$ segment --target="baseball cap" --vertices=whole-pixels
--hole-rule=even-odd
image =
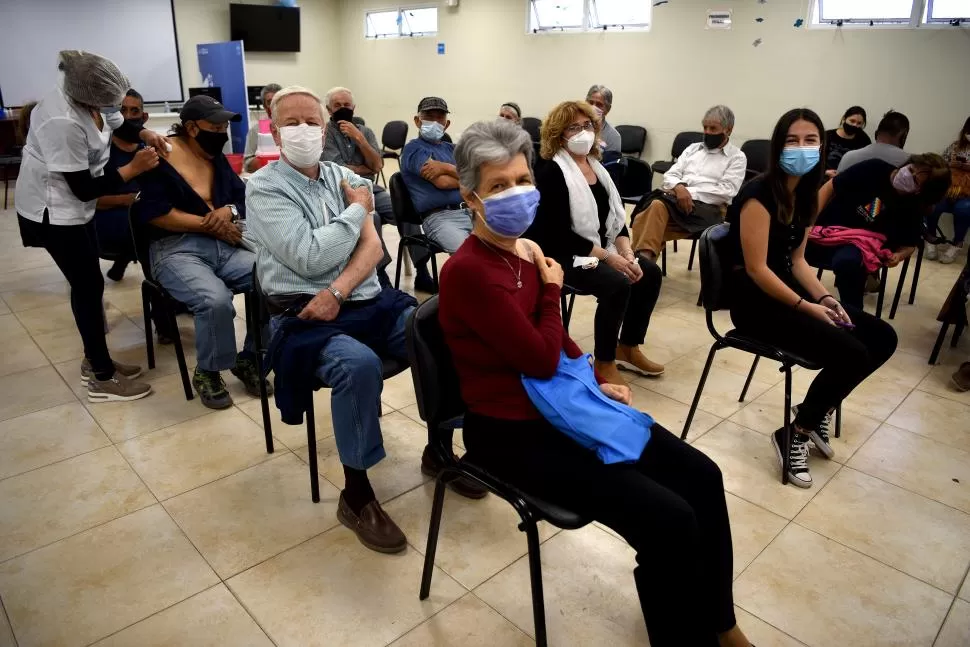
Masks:
[[[230,122],[238,122],[242,119],[240,115],[228,110],[218,101],[208,95],[197,95],[184,103],[179,115],[181,121],[198,120],[204,120],[218,124]]]
[[[434,110],[440,110],[446,113],[450,112],[446,103],[445,100],[439,97],[425,97],[419,102],[417,112],[419,113]]]

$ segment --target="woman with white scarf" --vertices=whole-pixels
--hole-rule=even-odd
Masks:
[[[616,187],[599,161],[601,147],[594,145],[600,136],[602,121],[586,102],[568,101],[557,105],[542,123],[540,156],[552,162],[543,165],[535,178],[541,197],[534,223],[524,236],[537,242],[547,255],[557,260],[564,269],[564,284],[598,299],[594,328],[594,349],[595,371],[609,383],[626,384],[617,367],[647,376],[658,376],[664,373],[664,366],[646,358],[638,348],[644,342],[650,317],[658,298],[662,279],[660,267],[648,260],[635,258],[626,224],[626,212]]]

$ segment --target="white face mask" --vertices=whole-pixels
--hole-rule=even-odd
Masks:
[[[574,154],[579,155],[587,155],[591,149],[595,139],[595,133],[592,131],[586,131],[584,130],[567,140],[566,144],[569,151]]]
[[[307,168],[319,164],[323,146],[323,128],[319,126],[313,126],[305,123],[297,126],[286,126],[279,128],[282,153],[295,168]]]
[[[110,130],[115,130],[121,126],[125,121],[123,116],[120,111],[116,109],[108,112],[103,109],[102,113],[104,116],[104,120]]]

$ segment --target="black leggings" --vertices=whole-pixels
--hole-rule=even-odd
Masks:
[[[834,408],[862,382],[892,356],[897,346],[897,335],[890,324],[848,304],[842,304],[856,328],[849,330],[831,325],[799,311],[770,297],[752,283],[750,279],[735,272],[734,290],[731,317],[738,331],[823,366],[812,383],[798,412],[796,423],[804,429],[817,429],[825,415]]]
[[[85,357],[89,360],[98,379],[108,379],[114,374],[114,367],[106,344],[103,304],[104,281],[99,262],[99,253],[94,220],[82,225],[52,225],[45,214],[45,222],[39,223],[17,216],[25,243],[44,247],[53,259],[71,286],[71,305],[77,327],[83,342]]]
[[[732,588],[733,558],[731,535],[721,472],[713,461],[657,424],[638,463],[606,465],[544,420],[512,421],[467,414],[464,423],[464,438],[469,460],[522,489],[602,523],[619,533],[637,552],[634,576],[650,641],[654,647],[702,647],[717,645],[716,635],[735,627]]]
[[[637,346],[644,343],[649,321],[659,296],[662,280],[662,271],[654,262],[641,258],[639,263],[644,275],[637,283],[631,284],[627,277],[603,262],[593,269],[565,267],[564,283],[583,292],[594,295],[598,302],[594,322],[594,358],[601,361],[615,361],[617,342],[629,346]]]

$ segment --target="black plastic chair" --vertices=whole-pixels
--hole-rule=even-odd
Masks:
[[[263,339],[263,331],[268,329],[270,314],[266,305],[265,296],[261,289],[255,266],[253,272],[253,289],[251,293],[251,306],[247,308],[247,324],[252,332],[257,361],[257,370],[261,376],[265,374],[265,356],[269,339]],[[311,499],[315,504],[320,501],[316,435],[315,430],[315,413],[312,405],[305,414],[308,446]],[[263,425],[267,453],[275,453],[269,409],[269,399],[266,387],[266,379],[260,381],[260,396]],[[395,359],[383,359],[382,377],[386,380],[408,369],[408,363]],[[314,390],[330,388],[328,384],[318,380],[313,386]]]
[[[622,166],[622,172],[617,175],[618,181],[617,188],[624,204],[636,205],[644,195],[649,194],[652,189],[653,172],[647,162],[634,158],[625,158],[621,160]]]
[[[889,266],[882,266],[879,271],[879,278],[880,282],[878,294],[877,293],[876,317],[881,318],[883,309],[886,286],[887,286]],[[825,270],[831,270],[831,267],[826,266],[817,268],[817,277],[820,281]],[[894,316],[901,290],[898,286],[895,300],[891,309]],[[900,278],[900,287],[905,277],[905,273]],[[909,259],[903,262],[907,267]]]
[[[561,315],[563,323],[563,327],[568,335],[568,332],[576,296],[587,296],[589,293],[583,291],[563,283],[561,290]]]
[[[718,332],[713,321],[713,313],[730,307],[729,291],[724,285],[730,271],[721,260],[723,242],[730,228],[730,223],[722,223],[705,229],[699,239],[699,251],[702,299],[705,310],[707,327],[715,340],[711,348],[694,397],[680,439],[686,439],[716,353],[725,348],[735,348],[755,356],[738,401],[743,403],[761,356],[782,364],[781,369],[785,374],[784,439],[784,452],[782,472],[782,483],[787,485],[790,463],[791,405],[792,367],[797,365],[813,371],[822,369],[820,365],[732,330],[723,335]],[[841,404],[836,409],[835,438],[841,437]]]
[[[634,155],[638,158],[640,158],[644,149],[647,136],[647,130],[641,126],[631,125],[618,125],[616,128],[621,138],[621,154],[630,156]]]
[[[381,152],[382,159],[391,159],[400,160],[400,156],[407,139],[409,127],[407,122],[398,120],[388,122],[384,127],[381,138],[382,147]],[[381,175],[381,180],[385,187],[387,186],[382,168]]]
[[[672,145],[670,161],[655,161],[651,167],[654,173],[664,174],[670,169],[686,148],[692,144],[702,142],[703,140],[703,132],[693,131],[685,131],[677,134]]]
[[[521,121],[521,126],[525,131],[529,133],[530,137],[534,143],[538,143],[540,140],[541,120],[533,117],[524,117]]]
[[[139,213],[139,194],[129,208],[129,223],[137,260],[141,266],[144,277],[141,287],[148,369],[155,369],[154,342],[152,332],[152,321],[164,322],[164,334],[172,340],[175,350],[186,399],[191,401],[194,397],[176,318],[176,314],[183,306],[167,292],[165,288],[153,277],[149,251],[150,239],[148,232],[149,225],[144,223]]]
[[[481,484],[489,491],[510,503],[520,516],[518,528],[526,534],[528,549],[536,645],[542,647],[547,645],[539,538],[537,524],[542,520],[564,529],[579,529],[591,521],[571,511],[533,496],[499,479],[466,459],[456,459],[452,449],[453,424],[465,414],[465,407],[460,394],[458,378],[438,320],[438,299],[435,295],[416,309],[407,325],[407,343],[419,413],[428,428],[430,450],[436,453],[443,468],[437,477],[419,597],[423,601],[429,596],[447,483],[455,478],[464,477]]]
[[[745,154],[747,159],[746,180],[759,174],[766,172],[770,165],[770,140],[762,139],[752,139],[744,142],[741,147],[741,151]]]
[[[400,238],[397,255],[397,265],[395,273],[395,288],[399,288],[401,274],[403,254],[406,246],[418,246],[429,250],[433,282],[436,289],[438,284],[437,265],[435,255],[439,253],[443,253],[447,251],[422,233],[415,235],[406,233],[404,225],[408,224],[421,226],[421,219],[415,210],[407,187],[400,172],[398,172],[391,176],[389,187],[393,211]]]

